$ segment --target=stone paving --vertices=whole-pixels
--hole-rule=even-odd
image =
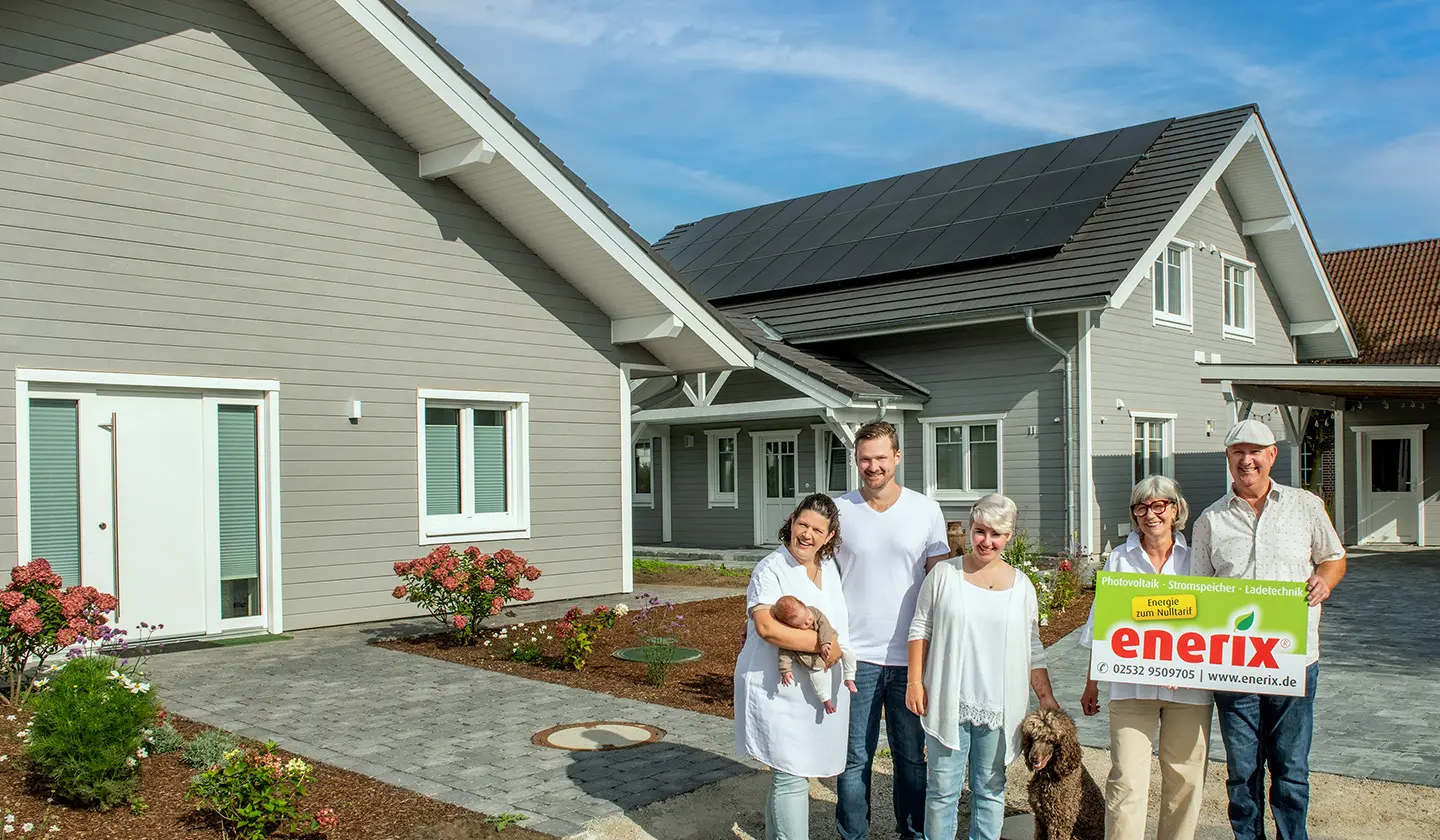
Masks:
[[[1440,787],[1440,693],[1435,690],[1440,664],[1440,550],[1351,550],[1347,576],[1325,607],[1321,627],[1321,670],[1317,697],[1315,739],[1311,754],[1312,771]],[[1063,707],[1078,719],[1083,744],[1109,748],[1108,718],[1104,708],[1095,718],[1084,718],[1078,707],[1089,653],[1073,634],[1047,649],[1051,679]],[[1217,724],[1213,729],[1211,759],[1225,760]]]
[[[492,672],[367,645],[372,638],[433,629],[434,622],[394,622],[297,632],[291,640],[240,646],[159,653],[148,664],[169,710],[256,739],[273,739],[291,751],[489,815],[510,812],[528,815],[527,827],[557,836],[571,835],[592,819],[681,794],[756,768],[733,759],[734,732],[731,720]],[[661,743],[611,752],[568,752],[532,745],[534,733],[559,724],[599,720],[633,721],[657,726],[669,733]],[[736,594],[723,589],[650,587],[650,591],[676,602]],[[578,601],[520,607],[515,620],[551,620]],[[592,601],[615,603],[624,595]]]

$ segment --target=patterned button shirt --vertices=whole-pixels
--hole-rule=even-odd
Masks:
[[[1283,581],[1304,581],[1313,575],[1316,565],[1345,557],[1344,547],[1318,496],[1307,491],[1272,482],[1262,512],[1258,517],[1249,503],[1235,495],[1233,488],[1203,512],[1194,525],[1191,558],[1191,575]],[[1307,663],[1318,662],[1320,606],[1310,607],[1307,640]]]

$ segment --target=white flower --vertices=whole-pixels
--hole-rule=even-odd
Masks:
[[[22,831],[27,833],[33,830],[34,826],[33,823],[28,822],[22,825]]]
[[[0,762],[3,762],[8,761],[8,755],[0,755]]]
[[[150,684],[146,683],[140,683],[131,685],[130,690],[131,694],[147,693],[150,689]]]
[[[552,640],[555,638],[552,636],[546,636],[547,640]]]
[[[490,641],[488,640],[483,641],[483,646],[490,646]]]
[[[127,766],[132,767],[136,766],[138,763],[134,756],[128,756],[125,761]]]
[[[124,677],[116,670],[112,669],[105,679],[110,680],[120,680]]]
[[[7,715],[6,718],[7,721],[14,721],[18,718],[14,715]]]
[[[49,680],[48,678],[41,678],[37,679],[33,682],[33,686],[38,689],[45,687],[48,684]],[[13,719],[13,716],[10,718]]]
[[[136,756],[138,758],[143,759],[148,757],[148,752],[142,747],[136,750]]]
[[[625,616],[630,610],[629,605],[622,603],[615,605],[613,611],[618,616]]]
[[[538,641],[537,637],[533,636],[529,639],[532,643]]]
[[[13,824],[15,820],[14,814],[7,814],[4,821],[8,824]]]
[[[14,829],[14,825],[10,823],[4,824],[4,832],[8,834],[13,833]]]

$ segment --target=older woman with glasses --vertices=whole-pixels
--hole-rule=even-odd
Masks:
[[[1109,711],[1112,764],[1106,787],[1106,837],[1112,840],[1141,840],[1145,835],[1149,795],[1151,759],[1157,725],[1162,782],[1157,840],[1191,840],[1196,830],[1209,745],[1213,701],[1209,691],[1110,682]],[[1181,532],[1188,518],[1188,505],[1175,481],[1159,475],[1145,478],[1133,487],[1130,499],[1130,515],[1133,529],[1125,544],[1110,553],[1104,571],[1187,576],[1190,571],[1189,549]],[[1080,699],[1086,716],[1100,712],[1097,680],[1089,679]],[[1094,608],[1080,641],[1089,648],[1093,634]]]

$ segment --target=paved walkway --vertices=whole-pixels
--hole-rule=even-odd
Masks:
[[[752,766],[733,760],[733,723],[727,719],[521,678],[367,645],[372,638],[434,629],[434,621],[385,623],[299,632],[290,640],[240,646],[160,653],[148,663],[170,711],[253,738],[275,740],[288,750],[489,815],[513,811],[529,816],[526,827],[562,837],[574,833],[588,820],[685,793],[719,780],[754,771]],[[550,726],[596,720],[624,720],[653,724],[669,733],[662,743],[611,752],[568,752],[531,745],[531,735]],[[605,599],[519,607],[515,621],[550,620],[573,604],[614,603],[624,595]],[[676,602],[736,594],[722,589],[648,588]]]
[[[1311,763],[1312,771],[1440,787],[1440,708],[1435,687],[1440,675],[1440,550],[1353,550],[1348,565],[1348,575],[1326,606],[1321,626],[1321,673],[1317,695],[1317,721]],[[1062,705],[1078,719],[1083,744],[1109,748],[1108,719],[1104,710],[1095,718],[1084,718],[1078,709],[1088,655],[1074,633],[1047,649],[1051,678]],[[1213,730],[1212,759],[1225,760],[1217,725]]]

